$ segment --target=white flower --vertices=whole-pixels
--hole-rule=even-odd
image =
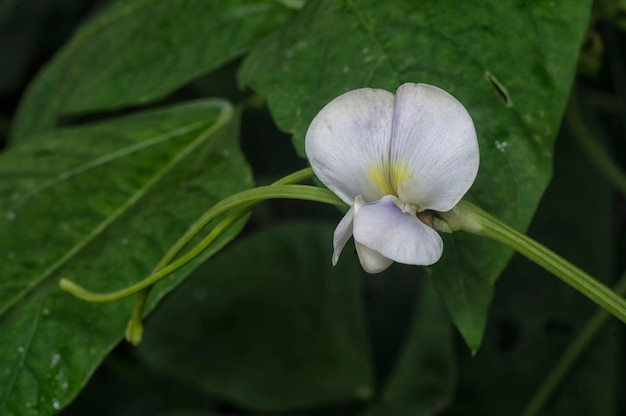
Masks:
[[[305,144],[307,157],[315,174],[326,186],[351,207],[335,229],[333,263],[337,263],[340,254],[350,236],[354,235],[357,253],[362,266],[368,273],[379,273],[395,262],[416,265],[431,265],[439,260],[443,251],[443,243],[438,233],[417,217],[427,217],[429,211],[449,211],[458,203],[474,182],[479,166],[479,152],[475,129],[471,117],[461,103],[445,91],[431,85],[406,83],[400,86],[395,95],[385,90],[365,88],[348,92],[334,99],[321,110],[313,120],[306,134]]]

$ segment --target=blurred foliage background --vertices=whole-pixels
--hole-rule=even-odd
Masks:
[[[519,413],[594,311],[594,305],[528,261],[516,255],[499,280],[482,347],[474,358],[433,297],[426,278],[399,266],[391,277],[355,275],[349,266],[341,276],[361,283],[365,309],[337,316],[317,315],[298,317],[288,299],[305,308],[359,309],[360,302],[345,295],[341,282],[332,281],[326,271],[328,250],[311,253],[309,247],[294,245],[293,230],[311,241],[328,242],[339,213],[333,208],[295,202],[266,202],[255,210],[239,241],[202,267],[148,319],[145,343],[137,349],[122,341],[109,355],[74,402],[60,413],[66,415],[232,415],[261,414],[300,415],[410,415],[417,414],[466,415],[506,415]],[[607,183],[575,140],[581,129],[564,122],[556,142],[554,176],[529,230],[530,235],[594,275],[614,282],[626,268],[626,197]],[[107,4],[107,0],[0,0],[0,143],[5,147],[12,119],[26,86],[83,22]],[[626,10],[619,2],[607,1],[596,4],[593,20],[582,46],[575,88],[577,121],[581,119],[624,170],[626,166]],[[262,99],[236,86],[236,61],[190,83],[153,106],[203,97],[223,97],[234,103],[245,103],[240,143],[260,185],[307,165],[295,154],[288,136],[277,129]],[[626,347],[623,324],[610,323],[573,367],[548,404],[545,415],[626,415]],[[401,406],[378,406],[370,391],[342,391],[355,386],[354,380],[372,377],[379,386],[392,378],[401,360],[414,360],[414,369],[428,376],[410,389],[418,399],[402,397]],[[215,295],[205,285],[210,276],[226,279],[230,273],[242,279],[241,296],[231,300]],[[258,301],[245,294],[261,290],[243,276],[252,267],[275,285],[274,296]],[[246,259],[246,253],[262,254],[265,247],[259,235],[267,237],[293,260],[280,267],[284,258],[271,251],[258,260]],[[338,296],[337,305],[319,305],[311,294],[321,285]],[[366,325],[345,339],[336,333],[354,325],[350,317],[363,312]],[[412,345],[428,345],[436,352],[411,358],[407,350]],[[419,325],[423,333],[436,334],[429,340],[410,340],[413,325]],[[371,351],[354,350],[349,339],[366,337]],[[66,120],[70,124],[110,117],[124,111]],[[318,368],[335,351],[341,351],[333,368]],[[320,324],[321,332],[311,322],[346,319],[345,326]],[[274,410],[281,392],[290,398],[285,410]],[[249,317],[256,317],[256,334],[250,334]],[[310,271],[312,278],[284,283]],[[362,363],[372,358],[374,375]],[[243,270],[233,270],[226,265],[241,262]],[[186,307],[197,296],[199,307]],[[245,346],[263,338],[253,349]]]

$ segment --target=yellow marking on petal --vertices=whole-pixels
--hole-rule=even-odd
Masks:
[[[402,182],[406,180],[409,176],[410,171],[406,162],[402,160],[398,160],[391,164],[390,171],[390,183],[391,183],[395,194],[397,191],[398,185]]]
[[[373,166],[369,170],[369,174],[372,180],[378,187],[382,191],[383,195],[393,195],[394,191],[390,185],[388,178],[386,174],[386,169],[378,164]]]
[[[385,165],[377,164],[373,166],[369,169],[369,173],[372,180],[385,195],[393,195],[397,196],[397,186],[400,182],[405,180],[409,175],[408,165],[402,161],[397,161],[391,164],[387,163]]]

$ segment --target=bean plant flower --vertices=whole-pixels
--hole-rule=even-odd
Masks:
[[[364,270],[370,273],[382,272],[395,262],[413,265],[431,265],[439,260],[443,252],[443,240],[432,227],[432,211],[444,212],[453,209],[473,184],[479,168],[479,150],[473,121],[464,106],[447,92],[431,85],[406,83],[399,87],[395,95],[385,90],[365,88],[344,93],[327,104],[314,118],[306,134],[305,145],[307,157],[316,176],[332,191],[350,207],[334,231],[334,251],[332,261],[335,266],[349,237],[354,236],[357,255]]]

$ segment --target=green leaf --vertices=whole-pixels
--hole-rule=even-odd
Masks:
[[[460,376],[459,394],[451,415],[500,415],[510,413],[510,409],[519,409],[520,415],[547,375],[589,317],[596,306],[564,283],[520,256],[516,256],[504,273],[498,285],[498,295],[494,301],[492,316],[486,331],[484,345],[476,357],[461,356],[460,365]],[[566,130],[557,141],[554,178],[547,190],[528,233],[568,258],[574,259],[578,265],[609,285],[616,252],[611,249],[614,233],[614,194],[604,179],[599,176]],[[610,327],[600,334],[590,348],[571,369],[542,414],[580,416],[591,415],[606,416],[619,414],[615,406],[624,403],[622,394],[616,388],[624,374],[617,363],[622,360],[624,350],[616,333],[622,324],[614,321],[617,326]]]
[[[355,259],[343,261],[334,269],[331,263],[333,227],[321,222],[310,223],[289,223],[259,232],[239,242],[229,250],[204,265],[178,290],[165,300],[148,322],[144,341],[139,350],[146,362],[154,369],[237,405],[260,411],[278,411],[369,398],[373,392],[369,352],[363,314],[361,278],[364,274]]]
[[[151,102],[162,97],[245,52],[248,48],[290,16],[293,11],[276,2],[257,0],[134,0],[118,0],[78,30],[70,42],[39,75],[29,88],[20,106],[13,128],[13,140],[18,141],[25,137],[54,127],[63,115],[107,110]]]
[[[365,412],[364,416],[423,415],[438,414],[451,399],[454,387],[456,371],[451,327],[447,312],[432,285],[430,279],[422,279],[419,299],[408,334],[408,337],[390,379],[387,383],[378,402]]]
[[[10,14],[14,11],[11,9],[15,8],[16,4],[15,5],[15,0],[0,0],[0,22],[5,22],[6,17],[10,16]]]
[[[267,98],[270,109],[279,127],[293,134],[295,148],[303,155],[304,132],[315,114],[330,100],[348,90],[367,86],[394,91],[403,82],[421,82],[436,85],[450,92],[467,107],[475,122],[480,142],[481,164],[477,180],[467,198],[516,228],[526,229],[551,175],[552,148],[574,73],[578,48],[589,18],[590,0],[569,4],[561,2],[496,2],[487,0],[426,2],[361,0],[338,1],[311,1],[280,30],[255,47],[243,64],[239,76],[242,83],[250,86]],[[434,282],[454,321],[472,350],[479,348],[484,329],[494,283],[510,258],[511,251],[475,237],[455,235],[446,239],[443,259],[432,271]]]
[[[122,288],[144,278],[192,221],[223,197],[252,185],[250,171],[239,150],[237,140],[238,116],[228,103],[216,100],[206,100],[161,110],[142,113],[114,121],[42,134],[12,148],[0,156],[0,305],[0,415],[53,414],[79,392],[100,361],[121,338],[132,307],[132,299],[105,305],[88,304],[60,291],[57,281],[63,276],[96,291],[109,291]],[[155,286],[148,303],[148,310],[193,270],[194,263]],[[213,252],[235,236],[241,223],[217,242]]]

